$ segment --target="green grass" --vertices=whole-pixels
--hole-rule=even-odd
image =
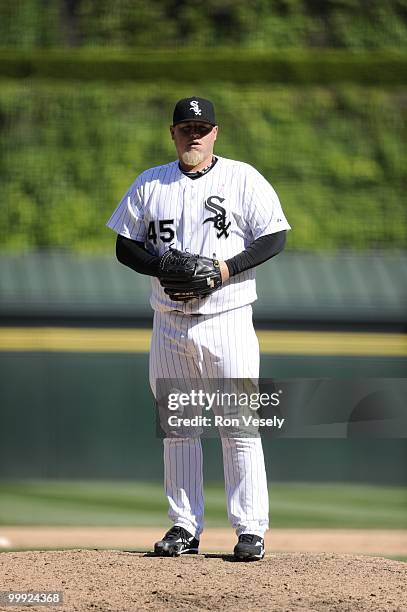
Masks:
[[[167,503],[160,483],[118,482],[39,481],[35,482],[0,482],[0,525],[55,525],[160,526],[166,523]],[[407,529],[407,491],[401,487],[384,487],[364,485],[334,484],[305,484],[271,483],[270,488],[270,514],[273,527],[367,528],[371,529],[380,528]],[[206,521],[207,527],[221,527],[227,525],[224,490],[220,484],[208,484],[205,489]]]

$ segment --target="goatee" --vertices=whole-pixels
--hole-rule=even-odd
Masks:
[[[182,161],[188,166],[194,167],[196,166],[204,160],[204,156],[202,152],[197,150],[189,150],[191,151],[187,151],[182,154]]]

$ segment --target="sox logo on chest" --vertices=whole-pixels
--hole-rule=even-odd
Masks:
[[[217,232],[217,239],[224,237],[226,240],[230,235],[228,231],[231,225],[231,221],[227,221],[226,209],[220,205],[226,200],[220,196],[212,195],[207,198],[204,203],[205,209],[214,214],[204,219],[203,224],[211,222],[214,228]],[[160,219],[150,221],[148,227],[147,234],[148,240],[157,245],[158,238],[165,243],[172,243],[175,235],[175,219]]]

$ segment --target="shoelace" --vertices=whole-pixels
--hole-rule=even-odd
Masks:
[[[258,536],[256,536],[252,534],[242,534],[239,539],[240,539],[241,542],[253,543],[254,539]]]
[[[185,529],[181,527],[175,526],[169,530],[165,536],[165,539],[176,539],[179,537],[181,538],[183,543],[188,543],[189,539],[187,533]]]

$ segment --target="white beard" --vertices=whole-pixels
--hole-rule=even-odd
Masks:
[[[182,161],[188,166],[194,167],[196,166],[204,160],[204,153],[198,150],[189,150],[191,151],[187,151],[182,154]]]

